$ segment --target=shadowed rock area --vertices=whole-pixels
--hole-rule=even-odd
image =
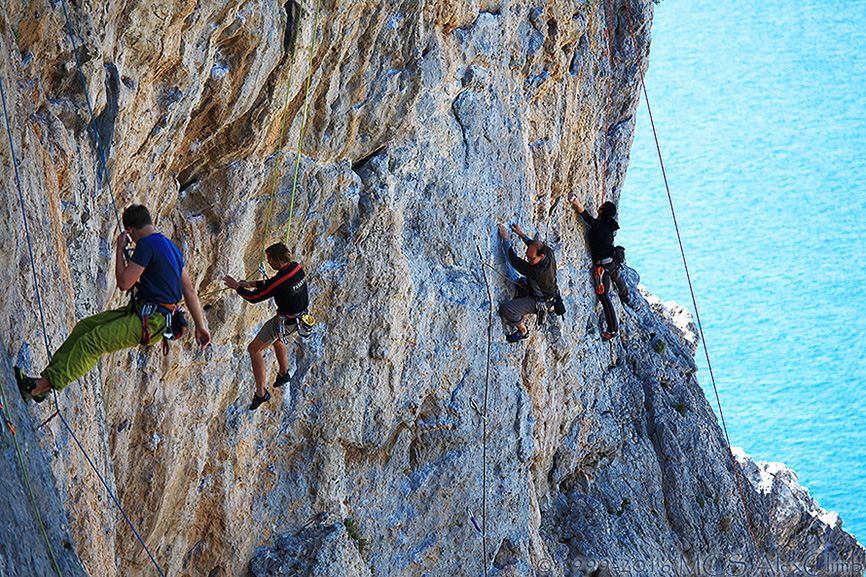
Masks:
[[[39,309],[41,299],[49,350],[59,347],[78,319],[127,302],[115,285],[113,247],[119,232],[115,211],[135,202],[150,206],[158,229],[178,244],[205,309],[214,344],[202,351],[186,336],[164,357],[157,346],[105,355],[95,370],[57,394],[58,408],[166,576],[195,576],[654,575],[757,574],[784,561],[797,568],[784,574],[863,575],[864,550],[799,486],[792,471],[732,456],[697,379],[697,333],[687,310],[649,294],[632,268],[624,269],[633,305],[613,301],[622,325],[616,339],[601,342],[603,315],[594,293],[583,225],[565,198],[574,191],[593,212],[603,199],[617,201],[626,173],[642,72],[648,67],[652,1],[519,0],[267,1],[68,2],[7,0],[0,9],[0,70],[17,166],[5,134],[0,149],[3,230],[0,251],[3,413],[17,432],[4,428],[1,477],[8,493],[0,508],[0,574],[140,577],[157,574],[153,563],[58,416],[54,401],[25,405],[14,387],[13,364],[36,374],[48,361]],[[246,346],[273,311],[272,305],[252,305],[220,287],[223,275],[255,276],[265,246],[285,238],[310,282],[313,334],[290,345],[291,381],[254,413],[247,410],[254,384]],[[554,247],[567,314],[529,320],[530,338],[508,344],[495,309],[514,289],[481,261],[508,272],[496,233],[496,223],[516,222]],[[20,461],[34,490],[33,508]]]

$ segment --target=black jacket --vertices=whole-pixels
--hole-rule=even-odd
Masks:
[[[541,253],[545,257],[537,263],[533,265],[518,256],[506,241],[507,246],[506,255],[512,267],[519,273],[525,276],[529,283],[532,295],[537,298],[546,298],[557,294],[556,271],[556,265],[554,252],[549,246],[544,245]],[[528,246],[535,241],[527,237],[522,240]]]
[[[257,303],[273,297],[276,304],[278,314],[295,316],[307,310],[309,302],[307,284],[303,270],[298,263],[292,262],[279,270],[275,276],[265,281],[257,281],[255,289],[251,290],[239,286],[236,292],[247,301]]]
[[[589,227],[587,234],[591,253],[593,261],[597,262],[613,256],[614,252],[614,239],[615,233],[619,226],[615,220],[611,219],[602,220],[593,218],[586,210],[578,213]]]

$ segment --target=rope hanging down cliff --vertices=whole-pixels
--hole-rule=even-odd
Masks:
[[[71,41],[79,75],[82,85],[90,117],[90,122],[97,146],[97,149],[101,163],[104,177],[110,194],[118,228],[118,232],[122,232],[123,228],[107,169],[106,161],[96,125],[92,107],[87,89],[87,84],[83,72],[74,36],[71,22],[67,11],[66,0],[62,0],[62,5],[67,27],[68,35]]]
[[[318,27],[318,22],[321,0],[317,0],[317,4],[312,37],[309,61],[301,128],[298,140],[297,150],[295,164],[294,180],[290,205],[289,219],[286,231],[286,239],[285,243],[288,245],[290,229],[291,225],[294,203],[298,180],[301,147],[306,125],[309,94],[312,74],[313,60],[315,50],[316,38]]]
[[[277,178],[285,132],[285,126],[295,62],[302,21],[303,7],[301,4],[296,27],[288,83],[281,122],[280,137],[277,150],[277,158],[272,171],[271,182],[271,190],[266,211],[266,218],[262,238],[262,256],[258,271],[262,276],[266,277],[266,261],[265,252],[268,236],[271,230],[270,226],[273,210]],[[318,22],[321,5],[321,1],[317,0],[307,73],[305,83],[305,92],[301,125],[298,139],[294,170],[293,184],[285,242],[288,246],[289,235],[299,175],[299,168],[302,142],[305,133],[310,86],[313,69],[313,59],[318,31]],[[220,293],[230,289],[220,288],[201,294],[202,297]],[[249,280],[254,273],[250,273],[244,280]]]
[[[681,255],[693,305],[695,311],[696,321],[705,355],[725,438],[728,445],[729,453],[739,493],[742,503],[749,533],[756,557],[759,562],[762,576],[764,575],[763,566],[757,544],[736,461],[731,448],[731,444],[717,386],[703,329],[695,294],[673,203],[672,195],[666,173],[657,133],[648,96],[642,67],[640,63],[640,56],[637,51],[637,44],[629,8],[627,0],[624,3],[633,46],[638,63],[638,69],[641,80],[641,85],[656,146],[663,179]]]
[[[126,520],[132,530],[156,567],[162,577],[166,577],[164,574],[128,517],[123,508],[105,481],[103,477],[79,441],[69,425],[59,407],[59,403],[55,390],[53,396],[55,404],[56,410],[55,414],[59,416],[66,429],[77,445],[96,474],[106,490]],[[15,157],[13,148],[13,162],[15,166],[16,181],[18,186],[22,216],[24,223],[28,248],[33,276],[36,289],[36,293],[42,327],[43,338],[49,360],[51,358],[50,345],[47,335],[45,324],[44,310],[36,272],[36,266],[30,236],[23,195],[20,185]],[[7,114],[6,119],[10,148],[13,147],[13,143],[9,121]],[[2,95],[3,102],[4,114],[6,113],[5,94]],[[52,560],[54,557],[53,552],[51,552]],[[40,526],[42,526],[41,517],[40,518]],[[59,569],[57,569],[58,575],[60,575]],[[46,543],[48,543],[46,534]],[[50,550],[50,542],[48,545]]]
[[[605,30],[607,40],[606,44],[607,52],[607,57],[610,69],[607,84],[606,107],[604,138],[604,159],[601,172],[602,191],[600,205],[604,203],[606,195],[607,163],[608,161],[608,140],[610,125],[610,107],[612,83],[612,77],[614,68],[613,64],[612,47],[613,0],[609,0],[609,11],[608,24]]]
[[[488,573],[487,530],[487,429],[491,350],[493,315],[492,295],[486,273],[482,266],[481,271],[484,280],[489,306],[486,351],[486,365],[483,404],[481,411],[477,411],[473,402],[473,407],[479,414],[482,420],[482,524],[480,528],[475,525],[482,537],[482,551],[483,573],[485,577]],[[474,238],[479,260],[483,264],[491,267],[484,259],[477,238]],[[474,525],[474,519],[470,515]]]
[[[31,487],[18,442],[16,432],[8,419],[8,408],[5,408],[5,422],[11,431],[19,462],[28,490],[31,503],[33,507],[44,539],[58,577],[60,577],[61,573],[49,539]],[[15,177],[19,197],[23,211],[24,203],[18,171],[18,166],[6,104],[5,93],[3,89],[2,79],[0,79],[0,99],[2,99],[3,108]],[[24,223],[25,234],[30,252],[31,263],[34,263],[33,258],[28,224],[25,213]],[[39,297],[39,286],[35,268],[32,268],[37,297]],[[43,329],[45,335],[44,315],[42,310],[41,299],[39,299],[40,313]],[[4,405],[6,405],[5,391],[0,383],[0,393]]]
[[[285,132],[287,112],[290,99],[292,81],[297,50],[298,40],[301,28],[303,8],[301,4],[299,11],[295,30],[295,34],[290,65],[288,81],[282,115],[281,121],[280,136],[278,143],[276,160],[272,171],[271,186],[271,190],[267,207],[267,213],[264,232],[262,236],[262,251],[261,262],[263,266],[266,261],[266,257],[265,253],[267,241],[267,237],[269,233],[277,180],[277,176],[281,158]],[[287,4],[287,19],[290,14],[290,4]]]
[[[305,91],[300,130],[297,143],[297,149],[294,167],[293,185],[289,211],[289,218],[286,233],[286,242],[288,246],[290,228],[292,220],[294,203],[298,183],[301,148],[306,126],[309,96],[313,70],[313,61],[318,31],[318,22],[322,0],[317,0],[313,26],[308,67],[305,83]],[[282,121],[281,137],[278,149],[277,161],[274,167],[271,192],[268,204],[267,215],[263,234],[261,270],[264,270],[266,240],[270,232],[270,223],[276,186],[276,174],[282,149],[282,137],[284,130],[294,65],[297,48],[298,38],[300,34],[303,10],[301,5],[295,35],[295,41],[292,55],[291,66]]]
[[[69,18],[65,0],[61,0],[66,20],[68,33],[72,44],[90,115],[90,122],[96,139],[99,155],[112,200],[118,227],[122,231],[123,227],[116,207],[116,203],[108,175],[104,155],[96,127],[95,120],[73,33],[72,24]],[[73,439],[132,530],[147,553],[160,575],[166,577],[133,525],[119,502],[101,474],[69,425],[60,409],[56,391],[53,391],[56,413],[60,418],[67,431]],[[20,204],[25,227],[27,243],[36,290],[43,336],[47,354],[51,359],[50,345],[47,333],[41,295],[38,286],[38,280],[24,201],[17,169],[17,161],[13,160],[18,188]],[[10,148],[15,159],[14,147],[4,93],[2,97]]]

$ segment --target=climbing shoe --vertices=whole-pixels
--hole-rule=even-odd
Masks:
[[[255,394],[252,402],[249,407],[249,410],[253,411],[257,409],[260,405],[270,400],[271,396],[269,392],[265,390],[265,395],[261,397]]]
[[[602,339],[603,341],[607,341],[613,338],[617,333],[615,332],[610,332],[606,331],[602,333]]]
[[[278,388],[282,386],[290,381],[290,376],[288,372],[284,374],[278,374],[275,381],[273,385],[274,387]]]
[[[506,339],[508,342],[515,343],[528,337],[528,333],[522,333],[518,330],[513,333],[506,336]]]
[[[35,396],[31,393],[36,386],[37,380],[31,377],[27,377],[22,373],[20,367],[14,367],[15,376],[18,388],[23,400],[27,401],[31,399],[40,404],[47,397],[47,393],[43,393]]]

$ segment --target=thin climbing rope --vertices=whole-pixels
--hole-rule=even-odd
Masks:
[[[52,548],[40,513],[36,503],[34,494],[31,486],[17,438],[17,433],[9,420],[8,409],[4,388],[0,379],[0,395],[2,395],[5,422],[11,431],[14,444],[19,463],[23,473],[29,496],[35,512],[42,535],[48,548],[49,554],[58,577],[62,576],[58,563]]]
[[[43,336],[49,361],[51,357],[50,348],[45,322],[44,309],[38,283],[38,279],[32,245],[17,165],[17,160],[14,153],[14,147],[5,99],[5,92],[2,96],[4,113],[7,127],[7,133],[13,158],[13,162],[21,207],[32,270],[40,314]],[[132,530],[162,577],[166,577],[156,562],[152,555],[99,471],[73,432],[60,409],[56,391],[52,390],[57,412],[66,428],[102,483],[106,490],[121,512]],[[72,41],[79,72],[86,96],[91,117],[91,122],[96,138],[102,164],[117,219],[118,228],[123,231],[107,172],[107,168],[100,144],[93,114],[86,88],[86,84],[72,33],[72,28],[65,5],[65,0],[62,0],[68,31]]]
[[[266,211],[266,217],[264,229],[262,236],[262,252],[260,270],[265,277],[264,266],[266,262],[266,250],[267,238],[270,232],[270,222],[272,217],[278,171],[282,154],[282,150],[285,134],[286,119],[290,96],[298,40],[302,20],[303,8],[302,3],[299,7],[298,19],[296,24],[294,44],[292,50],[292,55],[290,63],[288,83],[281,121],[280,136],[277,148],[277,155],[271,176],[271,191]],[[200,294],[199,298],[230,290],[228,286]],[[248,281],[255,273],[251,273],[243,280]]]
[[[313,70],[312,70],[318,26],[318,22],[321,4],[321,0],[317,0],[311,45],[304,102],[301,128],[298,140],[294,174],[294,179],[290,204],[289,218],[286,233],[286,246],[289,242],[289,236],[292,220],[293,210],[298,181],[301,147],[306,126],[309,94]]]
[[[265,254],[267,238],[270,232],[270,225],[276,188],[277,174],[280,162],[285,133],[286,120],[291,90],[292,81],[298,42],[300,34],[303,10],[303,5],[300,4],[296,26],[294,44],[292,48],[292,55],[290,65],[288,82],[282,116],[280,134],[277,150],[277,156],[272,173],[272,183],[270,196],[267,209],[267,214],[264,232],[262,236],[262,264],[267,259]]]
[[[97,145],[97,149],[102,166],[104,175],[110,194],[119,232],[123,232],[124,229],[122,224],[108,173],[106,161],[96,125],[92,107],[87,89],[87,83],[83,73],[82,66],[79,57],[71,23],[67,10],[66,4],[66,0],[61,0],[69,37],[72,43],[75,57],[79,74],[91,119],[91,124]]]
[[[69,17],[65,0],[61,0],[70,40],[72,44],[78,70],[86,100],[99,155],[104,175],[111,198],[119,231],[124,231],[119,214],[108,171],[104,153],[95,122],[95,118],[87,89],[87,84],[81,64],[73,32],[72,22]],[[60,409],[56,391],[53,390],[55,404],[59,415],[67,430],[73,438],[87,460],[124,517],[160,574],[164,577],[164,573],[159,566],[111,490],[68,424]],[[49,347],[47,334],[43,318],[43,331],[47,350]],[[35,277],[35,263],[30,249],[31,261]],[[40,302],[40,311],[42,310],[41,297],[37,291],[37,298]],[[50,362],[51,355],[49,349],[48,356]],[[28,235],[28,245],[30,240]]]
[[[666,175],[662,154],[648,96],[642,67],[640,63],[640,56],[637,51],[637,45],[627,0],[624,1],[631,37],[637,60],[643,93],[653,134],[670,209],[692,301],[695,311],[696,321],[705,355],[725,438],[728,444],[729,452],[750,536],[762,575],[764,575],[763,567],[747,504],[744,495],[736,461],[731,447],[731,443],[710,358],[706,339],[704,333],[699,310],[680,232],[668,179]]]
[[[604,203],[606,195],[607,163],[608,161],[608,137],[610,122],[610,108],[612,81],[614,70],[612,52],[612,38],[613,0],[610,0],[608,24],[606,29],[607,43],[606,42],[610,72],[607,83],[606,109],[606,113],[604,137],[604,161],[601,172],[602,190],[600,206]]]
[[[497,269],[491,265],[486,262],[482,261],[482,266],[486,266],[495,272],[501,277],[505,280],[517,286],[522,286],[521,284],[509,278],[502,273]]]
[[[483,267],[482,272],[488,297],[489,309],[487,340],[485,382],[482,415],[483,436],[482,444],[482,540],[484,577],[488,575],[487,541],[487,504],[486,500],[487,494],[487,422],[488,398],[490,374],[491,344],[492,338],[493,304],[489,282]],[[475,242],[479,260],[487,266],[476,237]]]
[[[43,337],[49,361],[51,360],[50,345],[47,335],[41,293],[38,287],[38,279],[26,212],[18,172],[8,114],[5,102],[5,92],[2,96],[4,113],[10,145],[12,152],[19,197],[25,228],[26,238],[36,290],[37,299],[42,327]],[[66,428],[99,478],[106,490],[112,498],[141,544],[150,557],[160,574],[165,577],[161,569],[153,557],[129,519],[122,507],[87,453],[68,424],[59,407],[56,391],[52,390],[57,412]],[[0,90],[2,90],[2,84],[0,84]]]
[[[312,66],[315,49],[321,3],[317,0],[306,82],[302,121],[297,147],[288,225],[286,231],[286,244],[288,244],[298,181],[301,147],[306,125],[309,94],[312,74]],[[265,251],[266,239],[270,232],[270,223],[272,215],[276,184],[276,179],[285,131],[286,111],[288,107],[294,66],[303,15],[303,6],[301,2],[296,29],[289,79],[283,113],[280,141],[277,158],[272,175],[272,188],[268,204],[262,247],[262,271],[266,260]],[[199,296],[203,297],[223,292],[230,289],[226,287],[200,294]]]
[[[30,253],[31,264],[43,331],[46,336],[44,314],[41,302],[38,280],[35,269],[29,230],[29,226],[24,208],[24,200],[19,175],[17,158],[15,152],[10,123],[2,80],[0,78],[0,97],[2,101],[4,114],[18,194],[21,207],[24,217],[25,235]],[[20,450],[15,429],[8,420],[8,406],[6,410],[6,422],[11,430],[18,457],[37,519],[58,576],[60,577],[61,573],[54,554],[30,485],[29,479]],[[7,405],[5,393],[0,382],[0,393],[2,393],[3,404]],[[46,347],[48,347],[47,336],[46,337]]]
[[[115,504],[122,514],[124,518],[157,569],[162,577],[166,577],[163,572],[132,523],[112,491],[82,445],[81,444],[64,417],[62,412],[57,413],[67,430],[75,441],[81,451],[96,474]]]

